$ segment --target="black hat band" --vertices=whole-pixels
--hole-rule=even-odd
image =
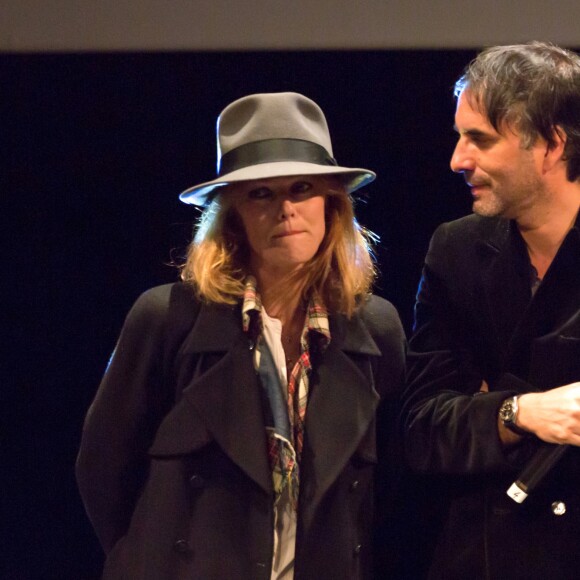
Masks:
[[[268,139],[242,145],[226,153],[221,157],[218,168],[218,177],[246,167],[273,162],[304,162],[328,166],[338,166],[336,160],[328,154],[324,147],[312,142],[298,139]]]

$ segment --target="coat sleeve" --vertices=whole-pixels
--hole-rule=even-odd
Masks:
[[[438,526],[437,515],[429,499],[428,488],[421,477],[409,471],[404,461],[402,437],[399,427],[399,418],[405,381],[405,367],[406,337],[397,312],[391,304],[380,298],[373,297],[365,310],[365,323],[381,352],[374,370],[375,384],[381,398],[377,411],[376,432],[378,462],[375,473],[374,521],[373,530],[373,556],[374,574],[376,578],[425,578],[433,544],[434,532]]]
[[[386,464],[388,469],[399,463],[401,452],[400,439],[397,424],[405,378],[405,365],[406,337],[398,314],[394,306],[389,302],[377,296],[371,296],[361,312],[365,325],[381,353],[380,357],[372,357],[374,384],[380,398],[377,414],[377,439],[378,449],[385,461],[379,460],[379,468]]]
[[[163,345],[170,290],[170,286],[162,286],[144,293],[136,302],[127,316],[119,339],[96,395],[85,419],[80,450],[76,465],[76,474],[80,492],[89,517],[106,554],[127,530],[132,512],[147,469],[146,453],[154,431],[166,409],[170,389],[163,389]]]
[[[406,339],[404,331],[398,314],[394,306],[389,302],[376,296],[371,296],[363,311],[363,315],[366,326],[381,352],[379,363],[375,371],[375,383],[381,399],[388,397],[399,398],[404,384]]]
[[[515,377],[504,377],[496,383],[493,392],[481,393],[479,388],[486,377],[481,364],[484,348],[471,320],[478,315],[475,310],[476,296],[467,296],[461,304],[457,298],[459,292],[476,293],[469,281],[469,252],[464,249],[469,242],[450,229],[450,224],[442,224],[434,234],[425,262],[416,302],[414,335],[409,342],[407,380],[403,413],[406,453],[409,464],[415,469],[423,472],[469,474],[507,470],[518,455],[518,451],[508,457],[500,441],[497,426],[497,413],[502,401],[512,394],[530,389]]]

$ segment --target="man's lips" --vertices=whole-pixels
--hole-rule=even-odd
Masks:
[[[474,182],[476,183],[467,182],[467,184],[470,188],[473,195],[477,195],[480,191],[489,186],[490,185],[486,183],[482,183]]]

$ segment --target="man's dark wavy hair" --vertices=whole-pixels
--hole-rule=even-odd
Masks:
[[[563,156],[567,162],[567,179],[574,182],[580,178],[580,57],[575,53],[548,43],[531,42],[527,44],[494,47],[484,50],[469,64],[455,86],[454,93],[457,99],[464,89],[469,88],[468,98],[473,100],[498,133],[503,123],[511,124],[521,133],[523,147],[530,147],[539,136],[546,140],[550,145],[554,145],[554,131],[563,130],[567,139]]]

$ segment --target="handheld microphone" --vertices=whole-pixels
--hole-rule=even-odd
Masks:
[[[567,450],[570,445],[565,445],[545,444],[539,449],[524,468],[516,480],[506,492],[509,497],[518,503],[523,503],[530,493],[553,467]]]

